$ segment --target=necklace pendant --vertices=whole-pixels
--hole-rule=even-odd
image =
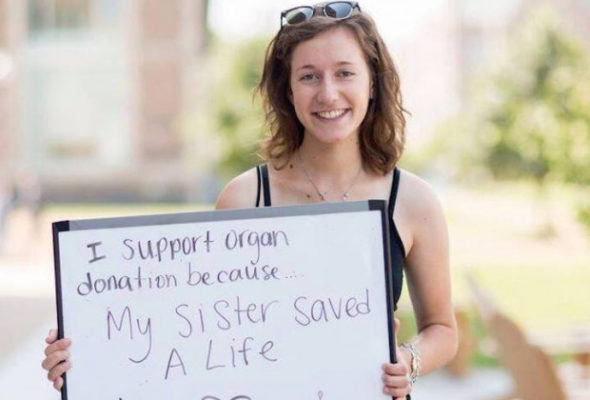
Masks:
[[[342,196],[343,201],[344,200],[347,200],[349,196],[348,197],[348,193],[344,193]]]

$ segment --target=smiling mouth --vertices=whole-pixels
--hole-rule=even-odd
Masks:
[[[349,109],[339,109],[335,110],[317,112],[315,112],[312,114],[320,118],[318,119],[327,120],[334,120],[339,118],[349,111]]]

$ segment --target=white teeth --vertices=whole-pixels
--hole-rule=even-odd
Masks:
[[[317,113],[321,118],[328,119],[334,119],[339,117],[344,114],[346,110],[344,109],[337,109],[339,110],[335,110],[318,112]]]

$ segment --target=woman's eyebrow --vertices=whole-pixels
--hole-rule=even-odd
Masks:
[[[305,64],[307,65],[304,65],[296,69],[295,71],[298,71],[304,69],[311,69],[315,68],[314,66],[310,64]]]
[[[315,67],[314,65],[310,64],[306,64],[302,66],[295,69],[296,72],[300,70],[307,69],[314,69]],[[356,65],[352,62],[348,61],[340,61],[336,63],[337,66],[350,65]]]

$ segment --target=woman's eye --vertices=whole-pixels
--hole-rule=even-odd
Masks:
[[[313,81],[317,80],[317,76],[313,74],[305,74],[299,79],[302,81]]]
[[[347,78],[352,76],[355,75],[353,72],[345,70],[341,71],[339,71],[338,75],[341,77]]]

